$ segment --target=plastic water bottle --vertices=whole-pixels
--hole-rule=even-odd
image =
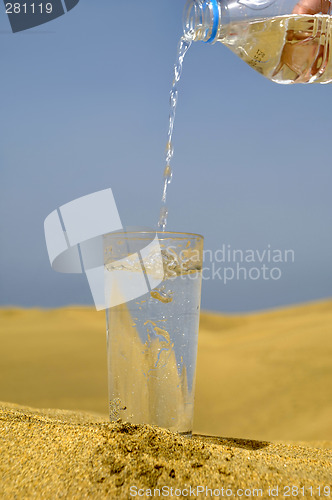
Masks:
[[[269,79],[281,84],[300,83],[328,83],[332,81],[332,53],[331,40],[332,34],[331,1],[325,0],[189,0],[185,7],[183,23],[184,33],[188,39],[210,43],[221,42],[257,71]]]

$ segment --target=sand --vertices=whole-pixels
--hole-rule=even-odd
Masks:
[[[325,498],[332,490],[332,443],[320,443],[320,447],[237,439],[196,436],[188,438],[157,428],[142,425],[136,426],[120,423],[107,423],[103,418],[81,412],[72,412],[60,410],[39,410],[2,403],[0,407],[0,496],[2,500],[41,498],[53,500],[58,498],[79,499],[87,498],[100,499],[128,499],[141,492],[143,498],[158,497],[158,489],[171,496],[185,498],[247,497],[271,498],[276,497],[284,498],[292,487],[298,487],[298,498]]]
[[[332,486],[332,301],[324,301],[262,313],[232,316],[202,313],[200,326],[194,430],[196,434],[190,439],[159,428],[108,422],[106,411],[108,404],[104,314],[97,313],[91,308],[74,307],[55,310],[24,310],[13,308],[0,309],[0,399],[11,403],[0,403],[0,500],[43,499],[119,499],[160,497],[179,498],[295,498],[314,499],[331,498]]]
[[[195,433],[269,441],[332,441],[332,300],[326,300],[262,313],[235,315],[222,315],[203,312],[201,316],[198,352],[194,429]],[[105,314],[86,307],[71,307],[54,310],[20,309],[12,308],[0,309],[0,400],[40,408],[59,408],[108,414]]]

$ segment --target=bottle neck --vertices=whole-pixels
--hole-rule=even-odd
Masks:
[[[218,0],[188,0],[184,10],[183,21],[183,25],[184,35],[189,38],[196,41],[203,41],[207,43],[213,43],[216,39],[218,31],[220,19],[220,6]]]

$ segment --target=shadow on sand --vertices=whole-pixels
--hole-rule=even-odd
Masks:
[[[213,444],[226,446],[240,448],[249,450],[253,450],[253,451],[262,449],[270,445],[270,442],[263,441],[259,441],[247,439],[243,439],[225,438],[213,436],[195,434],[191,437],[194,439],[198,439],[205,442],[209,444]]]

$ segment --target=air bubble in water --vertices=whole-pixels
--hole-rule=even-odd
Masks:
[[[155,289],[150,292],[151,297],[152,297],[159,301],[163,303],[168,303],[172,302],[173,298],[173,291],[169,290],[166,291],[164,286],[160,288],[159,289],[157,288]]]

